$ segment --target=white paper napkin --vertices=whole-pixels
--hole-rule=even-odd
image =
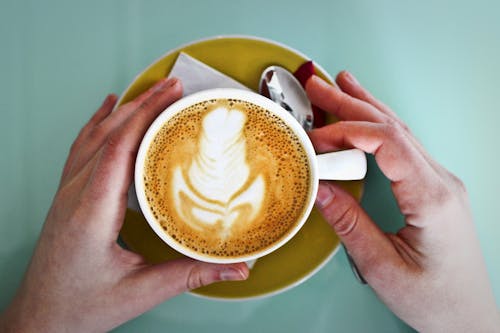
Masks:
[[[181,80],[183,87],[184,97],[199,91],[215,88],[234,88],[246,90],[251,90],[234,79],[233,79],[196,59],[184,53],[180,53],[168,77],[175,77]]]

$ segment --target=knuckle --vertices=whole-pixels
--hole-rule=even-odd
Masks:
[[[74,154],[79,150],[80,146],[80,138],[77,138],[71,145],[69,150],[69,154],[70,156]]]
[[[88,123],[80,130],[76,138],[73,142],[70,147],[70,154],[74,153],[79,150],[80,146],[81,147],[85,140],[87,140],[90,135],[90,134],[95,127],[92,123]]]
[[[455,175],[451,173],[450,172],[450,176],[454,185],[454,186],[459,194],[463,195],[467,195],[467,189],[465,183],[459,178]]]
[[[396,142],[402,142],[404,139],[404,131],[400,125],[394,120],[391,119],[383,125],[382,129],[384,133],[384,134],[389,141]]]
[[[186,282],[186,286],[187,290],[191,290],[199,288],[207,284],[208,284],[208,282],[204,280],[202,272],[199,266],[195,266],[190,269]]]
[[[332,94],[336,94],[337,95],[336,99],[338,100],[336,108],[336,111],[340,113],[345,112],[349,107],[351,101],[351,97],[345,94],[346,93],[339,92],[335,90],[332,90]]]
[[[388,122],[381,125],[380,128],[383,135],[387,140],[392,141],[397,140],[397,134],[395,126],[391,123]]]
[[[387,130],[393,133],[397,134],[400,130],[400,125],[397,120],[387,116],[386,121],[387,126]]]
[[[152,103],[150,99],[146,99],[139,104],[138,109],[139,113],[141,111],[150,109]]]
[[[367,103],[372,105],[375,104],[375,100],[371,94],[365,89],[361,87],[360,87],[356,90],[357,94],[357,98]]]
[[[349,128],[349,127],[352,123],[348,121],[344,120],[340,120],[333,125],[335,126],[328,129],[332,131],[332,132],[337,131],[340,133],[345,133]],[[345,135],[342,135],[341,138],[341,142],[340,140],[339,145],[344,147],[349,145],[347,138]]]
[[[411,133],[411,131],[409,127],[403,122],[400,120],[398,120],[398,123],[399,125],[402,129],[403,130],[406,132]]]
[[[435,182],[432,187],[430,183],[429,186],[434,189],[429,193],[430,204],[437,207],[441,207],[458,202],[462,202],[467,201],[468,194],[467,189],[463,181],[451,172],[444,170],[444,172],[440,172],[439,181]]]
[[[144,111],[151,109],[154,104],[154,102],[158,95],[158,92],[154,92],[152,95],[137,103],[136,107],[139,112]]]
[[[410,130],[408,126],[402,121],[398,118],[395,118],[395,116],[389,115],[386,116],[386,120],[385,122],[391,127],[393,131],[406,132],[410,132]]]
[[[463,196],[457,192],[454,185],[450,186],[444,179],[441,179],[433,188],[428,194],[427,200],[427,204],[430,208],[440,210],[444,210],[448,207],[454,207],[455,205],[454,203]]]
[[[104,155],[114,155],[120,151],[121,142],[122,142],[120,135],[117,133],[115,133],[110,136],[106,142],[104,149]]]
[[[462,180],[453,174],[448,172],[448,177],[441,180],[441,184],[439,193],[440,195],[439,199],[437,202],[443,206],[451,205],[453,208],[458,202],[462,205],[466,203],[468,195],[466,187]]]
[[[354,230],[359,222],[359,210],[352,206],[346,206],[342,212],[335,218],[332,224],[336,232],[340,236],[347,236]]]
[[[100,124],[95,126],[89,131],[89,140],[91,141],[95,141],[102,140],[102,138],[106,136],[106,131],[104,127]]]

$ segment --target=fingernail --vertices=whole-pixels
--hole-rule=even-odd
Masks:
[[[156,92],[158,90],[162,90],[167,88],[172,87],[176,84],[177,84],[178,80],[177,78],[171,78],[167,79],[163,79],[157,83],[156,87],[155,88]]]
[[[168,87],[172,87],[176,85],[178,83],[179,79],[174,77],[169,79],[166,82],[166,83]]]
[[[355,77],[349,72],[346,69],[344,72],[345,77],[351,84],[355,85],[359,85],[359,83]]]
[[[331,203],[335,196],[331,188],[328,184],[324,183],[320,183],[318,189],[318,191],[316,199],[316,204],[320,209],[325,207]]]
[[[245,280],[246,278],[245,274],[241,271],[238,269],[232,267],[228,267],[223,269],[220,273],[220,280],[226,281],[235,280]]]
[[[110,103],[112,99],[113,95],[112,94],[108,94],[104,100],[102,104],[104,106]]]

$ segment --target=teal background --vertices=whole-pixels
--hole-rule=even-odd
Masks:
[[[223,34],[247,34],[269,38],[291,46],[308,55],[333,75],[344,68],[352,71],[366,87],[395,110],[434,157],[464,181],[469,191],[478,233],[498,303],[500,299],[500,270],[499,253],[500,219],[498,205],[499,124],[500,118],[499,86],[500,68],[500,1],[316,1],[253,0],[211,1],[178,0],[162,1],[10,1],[0,0],[0,176],[0,309],[5,307],[19,284],[57,186],[60,173],[71,143],[80,129],[108,92],[120,93],[143,68],[170,49],[199,38]],[[340,251],[317,275],[295,289],[269,299],[237,303],[216,302],[185,295],[172,299],[134,320],[118,328],[115,332],[209,331],[238,332],[403,332],[412,331],[386,308],[368,287],[357,284],[351,273],[344,252]],[[363,206],[385,230],[396,230],[402,222],[387,182],[371,160]]]

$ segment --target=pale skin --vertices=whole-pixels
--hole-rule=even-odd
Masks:
[[[396,315],[418,330],[424,332],[500,332],[500,319],[475,232],[465,189],[461,182],[432,159],[392,111],[374,98],[347,72],[341,72],[337,78],[338,89],[327,84],[317,77],[312,77],[307,84],[307,93],[314,104],[339,117],[342,121],[310,132],[310,137],[317,151],[323,152],[355,147],[374,155],[381,170],[391,181],[393,191],[399,206],[406,219],[406,226],[396,234],[383,233],[350,195],[333,183],[321,183],[316,204],[340,237],[367,281],[377,294]],[[133,164],[139,143],[148,126],[163,109],[182,95],[180,82],[163,80],[141,96],[111,113],[117,98],[112,94],[82,130],[72,147],[56,194],[31,262],[17,295],[0,318],[0,332],[100,332],[109,330],[184,291],[222,280],[242,280],[248,277],[249,271],[245,264],[215,265],[184,259],[151,266],[138,255],[120,248],[116,241],[125,214],[127,190],[132,180]]]
[[[386,305],[400,318],[419,331],[424,332],[500,332],[499,314],[478,242],[465,188],[461,181],[433,160],[416,140],[407,127],[387,106],[377,100],[349,73],[344,71],[337,76],[338,89],[313,76],[307,83],[306,90],[312,103],[337,116],[342,121],[312,131],[309,136],[318,152],[326,152],[354,146],[374,156],[379,167],[389,180],[398,205],[405,218],[406,226],[394,234],[382,232],[351,196],[333,183],[321,183],[318,193],[317,206],[339,236],[367,282]]]
[[[127,200],[127,190],[132,181],[133,167],[140,140],[155,117],[170,104],[182,96],[182,87],[178,80],[162,80],[135,100],[122,106],[116,112],[111,112],[117,100],[115,95],[108,96],[100,108],[81,131],[71,148],[61,179],[59,188],[49,211],[34,254],[20,289],[11,304],[0,318],[0,332],[103,332],[111,329],[180,293],[222,280],[242,280],[248,278],[248,269],[245,264],[219,265],[184,259],[153,265],[148,264],[141,256],[121,248],[116,242],[124,218]]]

